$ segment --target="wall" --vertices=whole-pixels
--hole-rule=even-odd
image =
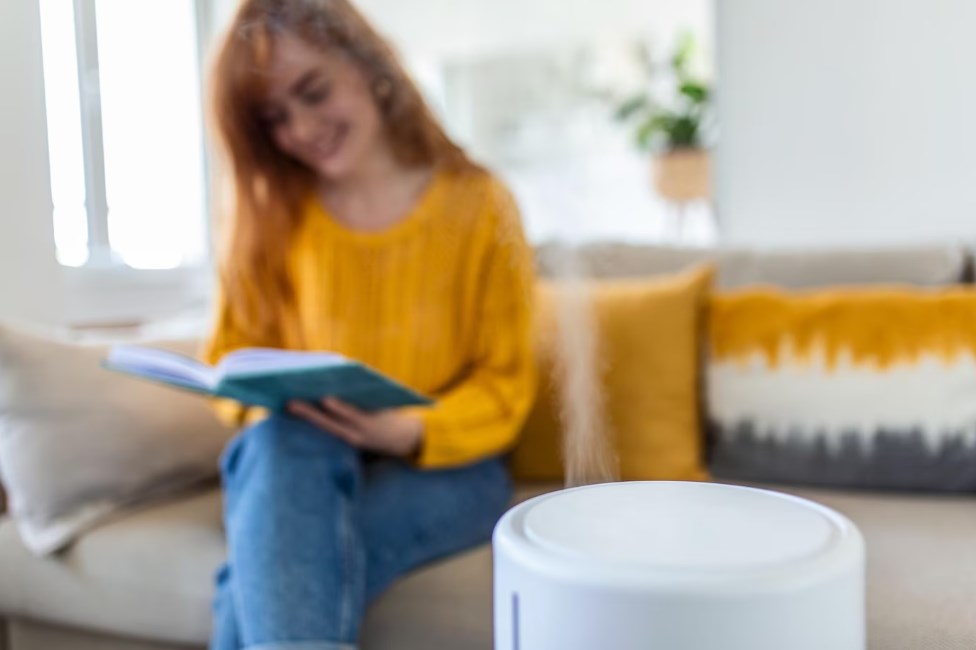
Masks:
[[[976,242],[976,75],[969,69],[976,58],[976,4],[970,0],[821,0],[814,2],[784,2],[780,0],[723,0],[718,2],[717,53],[722,138],[717,157],[718,203],[724,234],[730,242],[766,245],[891,244],[962,239]]]
[[[53,238],[52,209],[48,165],[39,16],[37,3],[33,0],[0,1],[0,109],[0,256],[0,319],[54,325],[60,323],[62,294],[60,268],[56,261]]]
[[[432,0],[405,2],[401,0],[360,0],[357,5],[404,49],[421,56],[459,56],[508,51],[514,48],[535,48],[603,36],[614,38],[652,33],[671,34],[685,27],[700,29],[708,26],[710,13],[707,0],[542,0],[482,0],[478,1]]]
[[[391,38],[402,52],[419,57],[463,56],[502,52],[517,48],[534,48],[602,35],[617,37],[627,34],[661,33],[670,34],[683,27],[700,28],[709,24],[708,0],[538,0],[354,0],[355,4],[383,33]],[[229,18],[238,0],[213,0],[218,23]]]

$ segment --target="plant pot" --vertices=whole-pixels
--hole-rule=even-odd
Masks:
[[[654,185],[659,195],[671,202],[685,202],[710,198],[710,161],[708,151],[703,149],[678,149],[653,157],[653,175]]]

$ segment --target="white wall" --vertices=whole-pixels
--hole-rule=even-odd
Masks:
[[[972,68],[976,55],[976,1],[963,0],[821,0],[801,3],[778,0],[717,0],[718,77],[720,85],[721,142],[717,160],[719,209],[725,235],[730,242],[768,245],[898,243],[963,239],[976,242],[976,73]]]
[[[518,49],[543,47],[604,36],[618,38],[651,33],[672,35],[682,28],[701,29],[709,25],[710,12],[707,1],[700,0],[513,0],[358,0],[357,5],[405,51],[417,56],[472,55]]]
[[[0,1],[0,145],[0,319],[53,325],[61,323],[62,277],[55,256],[48,158],[39,15],[36,0]]]
[[[405,54],[411,57],[432,58],[480,55],[505,51],[515,48],[536,48],[606,35],[615,38],[649,33],[673,34],[682,28],[700,29],[711,26],[708,0],[522,0],[353,0],[354,4]],[[218,23],[228,20],[238,0],[212,0]]]

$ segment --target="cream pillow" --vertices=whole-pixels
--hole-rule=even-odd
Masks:
[[[59,550],[87,529],[121,509],[151,500],[216,476],[218,455],[231,433],[219,423],[204,399],[107,371],[99,366],[108,348],[55,342],[0,327],[0,476],[8,495],[8,506],[26,546],[38,556]],[[156,345],[192,354],[196,344],[188,341]]]

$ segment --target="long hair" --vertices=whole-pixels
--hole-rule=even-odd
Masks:
[[[478,169],[442,129],[390,47],[348,0],[243,0],[218,48],[211,72],[210,121],[225,176],[217,194],[221,223],[220,280],[223,297],[237,323],[246,324],[249,334],[264,342],[281,339],[280,323],[294,298],[285,267],[286,252],[301,220],[303,205],[314,189],[316,178],[311,170],[278,150],[258,109],[267,91],[268,69],[276,37],[288,33],[325,52],[337,52],[354,61],[369,83],[383,121],[384,132],[397,161],[406,166],[431,166],[460,172]]]

